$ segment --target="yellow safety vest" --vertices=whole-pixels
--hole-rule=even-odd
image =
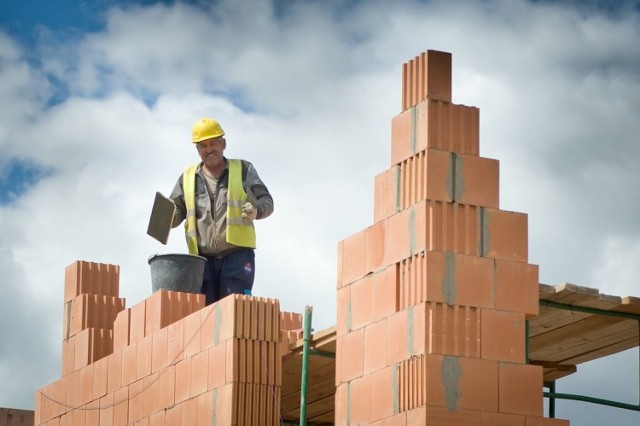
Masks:
[[[227,218],[226,241],[231,244],[243,247],[256,248],[256,239],[255,230],[253,224],[245,224],[242,215],[242,207],[247,200],[247,195],[243,188],[241,160],[235,159],[228,159],[229,173],[227,195]],[[186,168],[183,174],[183,188],[187,213],[185,224],[185,233],[188,249],[190,254],[198,254],[196,215],[195,184],[195,176],[199,164],[197,164]]]

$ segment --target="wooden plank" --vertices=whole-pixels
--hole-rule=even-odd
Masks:
[[[334,397],[336,387],[334,378],[330,377],[323,381],[312,384],[307,387],[307,400],[309,404],[322,400],[329,396]],[[281,400],[281,412],[288,417],[293,416],[299,416],[300,399],[301,393],[299,388],[298,391],[282,397]]]
[[[560,354],[575,351],[579,351],[575,354],[585,352],[579,348],[595,343],[599,337],[603,337],[611,326],[616,325],[622,322],[619,318],[599,316],[591,316],[582,320],[531,338],[529,340],[530,359],[560,361],[569,357],[560,355]]]
[[[615,343],[595,349],[590,352],[580,354],[572,358],[566,360],[565,362],[575,364],[579,364],[601,358],[630,349],[634,348],[638,346],[638,335],[637,334],[625,340],[619,340]]]
[[[529,337],[532,338],[546,333],[583,319],[588,318],[591,314],[582,313],[544,306],[540,306],[538,315],[529,319]]]
[[[543,367],[543,381],[553,381],[558,379],[562,377],[565,377],[577,371],[577,367],[574,365],[568,365],[550,361],[533,361],[529,362],[533,365],[539,365]]]
[[[307,404],[307,421],[316,424],[333,424],[335,414],[335,399],[334,395],[330,395],[324,398]],[[299,400],[298,403],[298,408],[282,414],[282,419],[299,421],[300,414],[299,409]]]
[[[612,310],[619,306],[622,302],[621,297],[601,294],[596,290],[578,286],[571,284],[563,284],[559,286],[553,287],[544,284],[540,284],[539,289],[540,299],[559,303],[604,310]],[[594,314],[583,313],[541,305],[538,315],[530,319],[529,326],[529,335],[532,337],[583,319]]]
[[[551,369],[547,371],[546,368],[543,373],[543,380],[547,382],[558,380],[562,378],[566,377],[576,372],[577,368],[573,365],[573,370]]]

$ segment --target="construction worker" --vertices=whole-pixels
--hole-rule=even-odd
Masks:
[[[232,293],[251,294],[255,273],[254,250],[256,246],[256,239],[253,220],[267,218],[273,212],[274,206],[272,197],[252,164],[245,160],[226,159],[223,154],[226,147],[225,133],[218,122],[211,118],[201,118],[192,128],[192,140],[202,161],[187,168],[179,178],[170,196],[176,207],[172,227],[176,227],[184,221],[188,249],[190,254],[197,254],[207,259],[202,287],[208,305]]]

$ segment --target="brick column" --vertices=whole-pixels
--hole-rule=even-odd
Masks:
[[[451,54],[430,50],[403,65],[402,112],[392,120],[391,167],[375,178],[373,225],[339,242],[337,295],[336,424],[388,424],[567,425],[568,421],[543,418],[543,384],[541,367],[528,365],[525,358],[525,319],[538,313],[538,267],[528,263],[527,215],[499,210],[499,161],[479,156],[479,109],[451,103]]]

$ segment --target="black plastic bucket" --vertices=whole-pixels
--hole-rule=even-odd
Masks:
[[[206,258],[197,255],[183,254],[155,254],[149,258],[148,262],[150,266],[151,271],[152,291],[164,290],[191,293],[200,293],[201,289],[206,262]]]

